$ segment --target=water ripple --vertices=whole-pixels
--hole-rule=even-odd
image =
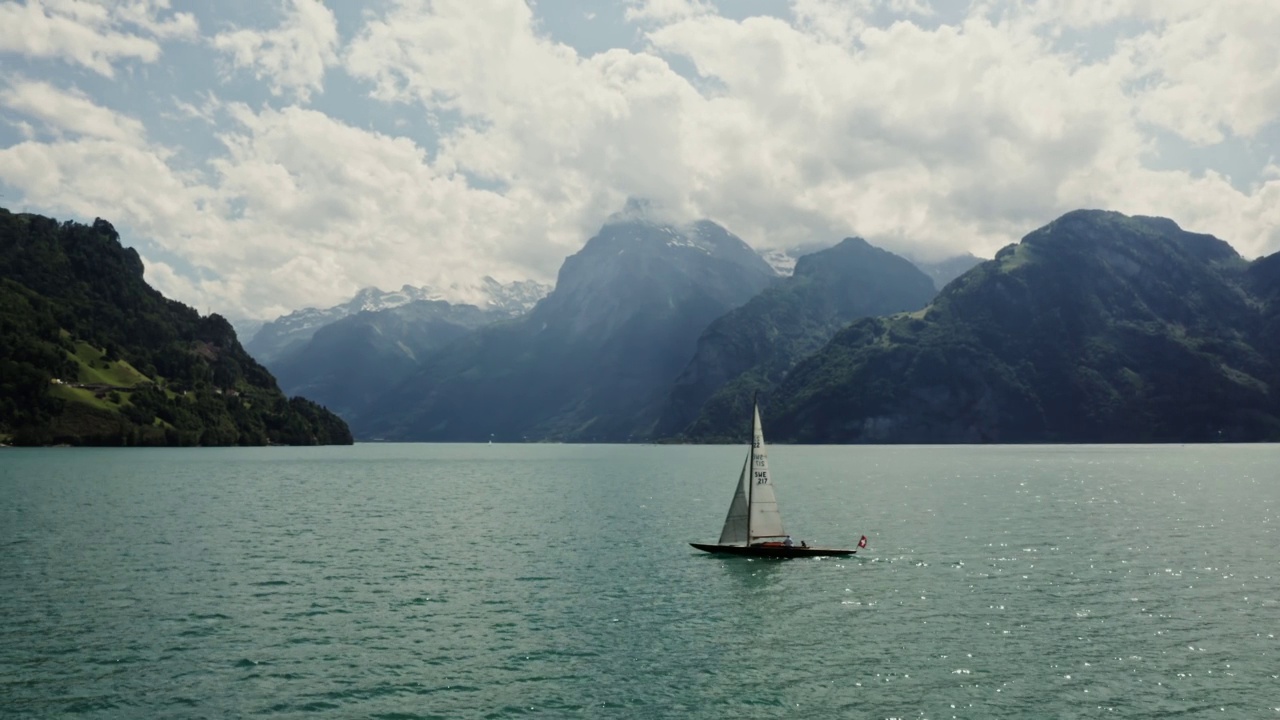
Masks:
[[[354,448],[6,451],[0,469],[0,717],[596,717],[769,718],[1276,717],[1279,609],[1275,533],[1280,512],[1276,447],[775,448],[771,454],[785,515],[797,536],[830,543],[867,533],[873,545],[855,558],[784,562],[727,559],[696,553],[684,543],[715,537],[741,456],[738,448],[530,446],[372,446]]]

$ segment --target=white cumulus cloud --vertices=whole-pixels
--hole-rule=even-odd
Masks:
[[[26,0],[20,3],[12,0],[0,3],[0,53],[15,53],[32,58],[53,59],[82,66],[104,76],[114,77],[117,63],[131,59],[147,63],[155,62],[161,56],[161,46],[156,38],[194,38],[198,31],[197,23],[190,13],[165,14],[169,11],[169,0],[140,0],[109,2],[96,2],[89,0]]]
[[[242,29],[217,34],[212,40],[214,47],[229,54],[234,67],[251,70],[257,78],[267,80],[273,93],[279,96],[289,91],[305,102],[313,92],[321,91],[327,66],[334,64],[337,59],[338,30],[334,14],[319,0],[291,0],[281,26],[265,31]]]
[[[35,81],[20,81],[0,89],[0,105],[38,120],[48,129],[102,139],[114,140],[129,144],[136,144],[142,141],[145,131],[143,124],[139,121],[98,105],[82,92],[62,90],[48,83]]]
[[[1280,250],[1280,173],[1275,172],[1280,113],[1280,8],[1269,0],[1228,0],[1216,5],[1180,0],[981,0],[964,5],[918,0],[794,0],[773,16],[741,17],[708,0],[622,0],[612,8],[636,38],[631,45],[588,54],[558,40],[537,5],[519,0],[389,0],[357,16],[336,15],[317,0],[290,0],[277,27],[234,27],[199,47],[253,76],[274,95],[266,104],[203,86],[165,106],[171,118],[145,118],[64,80],[6,75],[0,80],[0,113],[17,138],[0,152],[0,182],[25,204],[124,225],[156,249],[148,276],[183,300],[244,316],[267,317],[304,305],[329,305],[367,285],[429,284],[446,287],[482,277],[552,279],[561,262],[630,197],[646,197],[676,220],[710,217],[760,247],[862,235],[877,244],[927,259],[968,251],[986,255],[1073,208],[1090,207],[1168,216],[1190,229],[1217,234],[1248,256]],[[161,1],[107,4],[33,1],[0,4],[0,13],[31,13],[97,30],[87,49],[125,30],[149,44],[190,32]],[[94,50],[75,62],[105,74],[122,59],[155,57],[140,49],[131,56]],[[199,153],[166,123],[209,134]],[[1240,147],[1257,156],[1241,171]]]

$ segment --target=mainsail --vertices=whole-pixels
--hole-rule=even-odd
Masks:
[[[765,446],[758,406],[754,406],[753,413],[752,447],[747,460],[752,465],[749,492],[749,517],[748,522],[750,541],[759,538],[782,537],[786,535],[780,515],[768,467],[767,451]]]

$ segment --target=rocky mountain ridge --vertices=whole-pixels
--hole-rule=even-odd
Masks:
[[[458,298],[471,299],[470,305],[507,317],[513,317],[529,311],[551,288],[547,285],[530,280],[502,283],[486,275],[475,285],[452,287],[446,290],[404,284],[399,290],[385,291],[372,287],[362,289],[349,301],[327,308],[304,308],[263,324],[246,345],[246,349],[262,362],[269,365],[292,349],[300,348],[321,328],[357,313],[388,310],[420,301],[457,303]]]
[[[835,333],[857,318],[920,310],[935,296],[933,281],[906,259],[874,247],[861,238],[847,238],[834,246],[798,258],[793,274],[774,284],[743,305],[714,320],[699,338],[695,354],[675,380],[656,432],[660,436],[704,436],[709,428],[735,424],[741,426],[741,418],[750,412],[750,400],[756,392],[765,392],[784,379],[795,364],[827,343]]]
[[[321,327],[306,342],[288,349],[269,365],[285,392],[308,395],[345,417],[353,417],[362,413],[370,402],[400,382],[435,352],[482,326],[511,317],[502,309],[483,310],[473,305],[454,304],[441,300],[413,300],[408,303],[354,313]]]
[[[819,443],[1060,442],[1196,442],[1280,440],[1280,364],[1275,337],[1276,255],[1249,263],[1219,238],[1184,231],[1168,219],[1076,210],[1035,231],[949,284],[923,313],[861,320],[836,335],[827,346],[799,364],[769,399],[772,434],[782,441]]]
[[[362,436],[404,440],[506,440],[623,441],[648,435],[668,384],[691,355],[697,335],[715,318],[743,303],[778,277],[743,241],[709,220],[678,227],[627,216],[610,221],[562,266],[554,290],[529,313],[513,320],[485,327],[448,346],[354,420]]]

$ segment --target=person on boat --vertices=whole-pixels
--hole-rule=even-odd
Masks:
[[[800,545],[801,545],[802,548],[808,548],[807,541],[802,540]]]
[[[787,535],[783,543],[784,547],[792,547],[794,543],[790,535]]]

